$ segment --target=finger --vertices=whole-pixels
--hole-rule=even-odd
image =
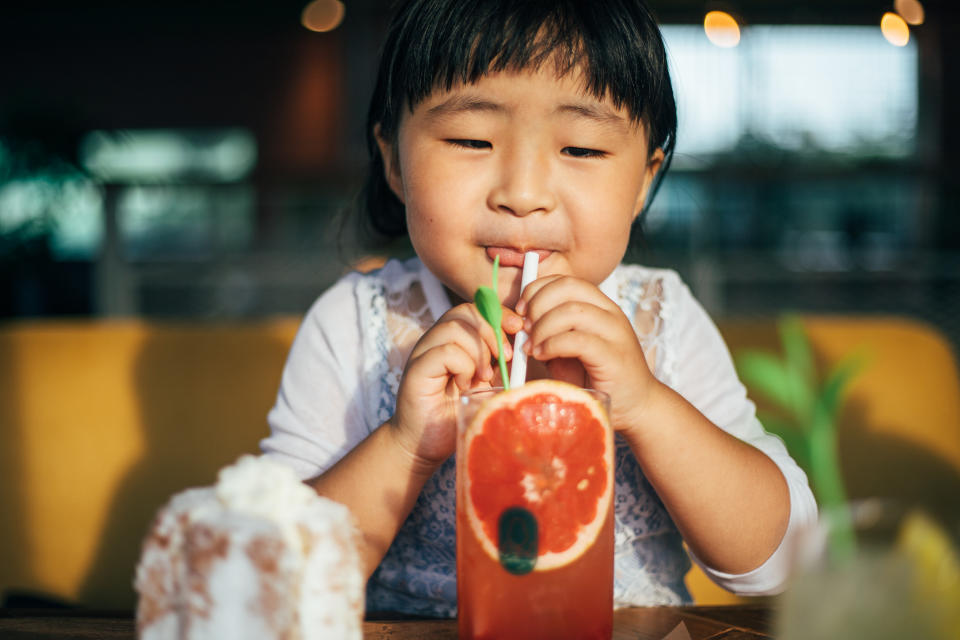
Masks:
[[[469,352],[474,354],[478,362],[488,363],[497,352],[497,342],[492,328],[479,314],[473,304],[463,304],[450,310],[422,337],[411,353],[411,357],[418,355],[433,347],[446,342],[457,341]],[[505,344],[505,350],[510,351],[509,344]]]
[[[476,327],[464,318],[448,317],[437,323],[422,335],[412,350],[410,356],[411,360],[438,346],[453,342],[460,342],[465,350],[469,352],[479,360],[482,353],[487,350],[485,343]]]
[[[591,333],[578,331],[568,331],[548,337],[533,347],[532,354],[537,360],[548,361],[558,358],[575,358],[582,363],[589,373],[594,369],[619,360],[624,355],[614,348],[614,344],[597,335]]]
[[[477,327],[479,334],[485,343],[492,357],[497,357],[498,347],[497,337],[493,328],[482,316],[474,303],[467,303],[457,308],[460,315]],[[506,337],[505,329],[508,324],[511,329],[510,333],[514,333],[522,328],[522,320],[516,328],[517,320],[513,317],[514,313],[501,305],[502,312],[500,337],[504,348],[505,359],[509,360],[512,356],[512,348]],[[506,315],[507,310],[511,312],[511,317]]]
[[[578,331],[595,334],[609,341],[618,341],[635,340],[635,335],[628,322],[609,312],[594,305],[578,301],[570,301],[550,309],[535,321],[527,320],[530,350],[534,348],[547,338],[565,332]]]
[[[556,275],[549,275],[538,278],[527,285],[523,290],[519,299],[515,306],[516,312],[522,316],[526,316],[530,299],[547,285],[566,276]]]
[[[405,375],[414,383],[418,380],[431,380],[435,383],[423,391],[430,393],[440,390],[446,386],[448,379],[452,379],[459,390],[463,391],[470,388],[474,381],[478,379],[478,370],[477,363],[473,355],[456,342],[450,342],[434,346],[421,354],[416,359],[412,359]]]
[[[503,307],[502,328],[505,334],[509,334],[512,335],[518,333],[523,327],[523,322],[524,318],[517,312],[507,307]]]
[[[535,323],[538,318],[549,310],[567,301],[576,300],[589,303],[611,312],[619,311],[619,307],[595,285],[588,281],[568,276],[554,276],[533,282],[524,292],[522,299],[526,300],[523,316]]]
[[[492,376],[491,357],[491,352],[488,345],[477,330],[476,326],[462,318],[450,318],[436,325],[421,338],[412,351],[410,357],[411,361],[422,356],[431,350],[446,345],[456,345],[473,358],[480,377],[485,377],[489,372]]]

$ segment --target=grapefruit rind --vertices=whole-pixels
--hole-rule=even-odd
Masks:
[[[469,457],[472,441],[481,430],[488,417],[496,411],[514,405],[531,396],[547,394],[558,396],[563,400],[586,405],[590,411],[602,424],[606,433],[603,457],[608,478],[604,492],[598,501],[594,520],[579,529],[575,543],[561,552],[547,552],[538,556],[533,571],[547,571],[567,565],[581,556],[595,541],[606,520],[612,500],[613,490],[612,471],[614,460],[613,436],[607,413],[600,403],[586,390],[568,383],[554,380],[538,380],[527,383],[521,387],[496,394],[486,401],[470,422],[464,438],[464,452]],[[464,493],[467,517],[473,533],[486,553],[494,560],[499,560],[499,552],[496,544],[487,534],[480,519],[475,510],[470,494],[470,481],[468,472],[464,476],[466,485]]]

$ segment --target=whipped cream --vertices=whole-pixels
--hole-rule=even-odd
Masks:
[[[139,596],[137,619],[138,636],[143,640],[229,638],[362,639],[364,580],[357,544],[359,536],[347,507],[322,497],[300,481],[290,468],[267,458],[247,455],[220,471],[216,486],[190,489],[175,495],[158,515],[145,542],[135,580]]]

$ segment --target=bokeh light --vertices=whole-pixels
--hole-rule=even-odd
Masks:
[[[925,17],[925,12],[922,4],[917,0],[895,0],[894,6],[897,13],[909,24],[914,26],[923,24]]]
[[[249,130],[236,128],[224,129],[195,129],[91,131],[81,141],[79,152],[81,165],[95,178],[108,182],[137,182],[160,183],[185,179],[218,182],[237,182],[245,179],[256,166],[258,151],[256,139]]]
[[[892,44],[899,47],[906,46],[910,39],[909,27],[902,17],[892,12],[886,12],[881,19],[881,30],[885,39]]]
[[[704,21],[704,28],[706,35],[710,42],[719,47],[726,48],[736,47],[740,40],[740,28],[735,18],[726,12],[720,11],[711,11],[706,14]]]
[[[336,28],[341,22],[345,13],[345,8],[343,4],[340,0],[313,0],[304,9],[301,15],[301,21],[303,26],[312,31],[319,32],[327,32]]]

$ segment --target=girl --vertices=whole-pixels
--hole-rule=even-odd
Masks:
[[[478,286],[489,283],[493,260],[499,256],[504,331],[509,338],[525,327],[529,335],[529,377],[555,377],[609,393],[617,438],[615,596],[618,605],[690,602],[683,581],[691,555],[717,583],[745,595],[775,592],[785,581],[788,540],[815,518],[816,508],[805,477],[776,438],[764,434],[715,327],[674,272],[621,264],[631,232],[669,163],[676,130],[675,107],[661,34],[642,0],[592,1],[408,0],[401,3],[389,29],[369,118],[372,170],[366,189],[367,212],[375,228],[388,235],[408,234],[418,257],[367,275],[351,273],[326,292],[308,312],[291,351],[262,450],[294,467],[317,492],[349,506],[362,530],[369,610],[452,617],[456,606],[454,506],[455,401],[463,390],[495,381],[493,361],[496,336],[470,301]],[[540,278],[520,293],[522,254],[531,249],[540,255]]]

